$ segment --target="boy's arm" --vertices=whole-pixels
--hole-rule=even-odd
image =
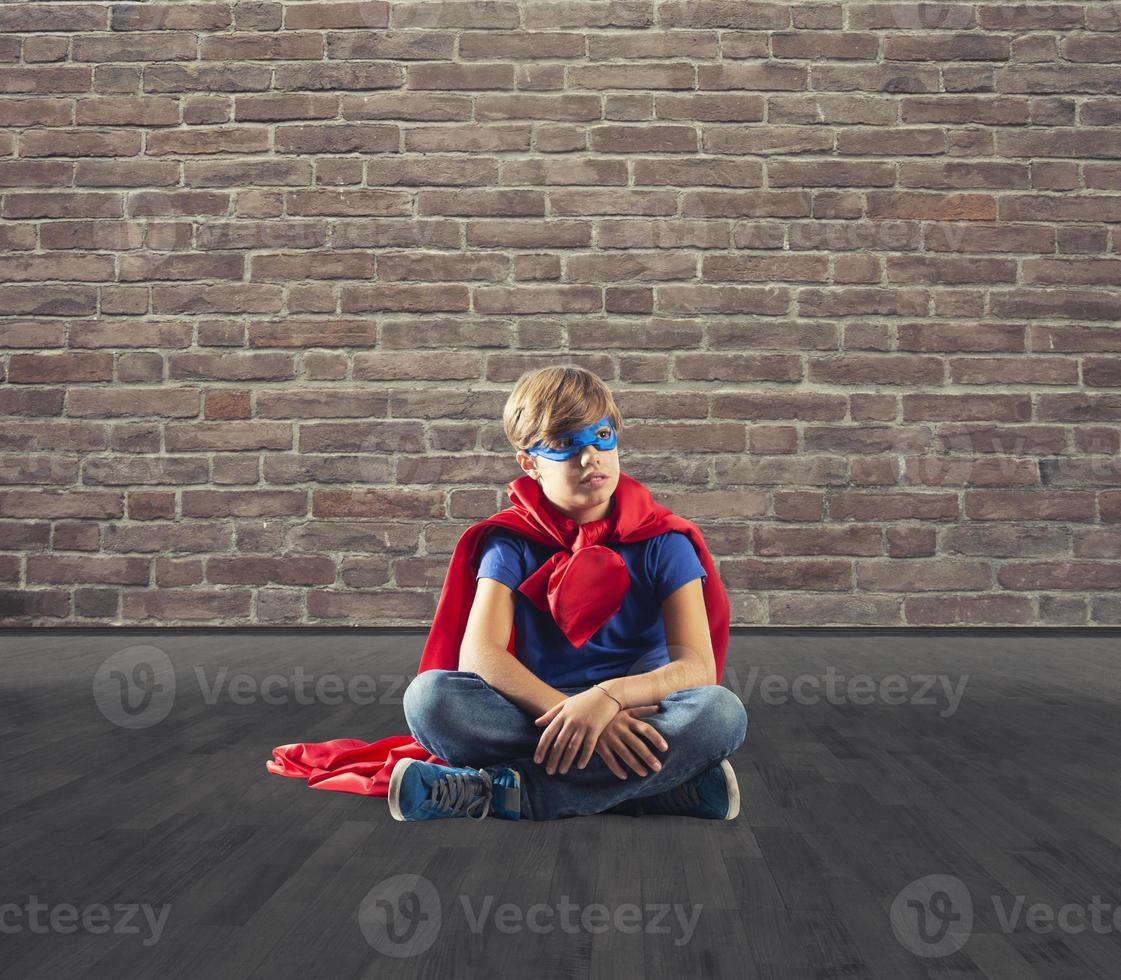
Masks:
[[[715,664],[701,579],[696,578],[682,586],[664,600],[661,608],[670,663],[643,674],[612,678],[598,683],[626,708],[654,704],[678,690],[716,684]]]
[[[460,650],[459,669],[476,673],[492,687],[536,719],[559,702],[566,700],[567,696],[539,678],[507,650],[507,646],[513,622],[514,600],[512,589],[497,580],[484,577],[477,580],[477,587]]]

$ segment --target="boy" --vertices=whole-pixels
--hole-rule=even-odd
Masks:
[[[389,782],[388,807],[398,821],[447,817],[552,819],[599,812],[676,814],[733,820],[739,812],[739,790],[728,758],[745,740],[748,716],[741,701],[719,683],[727,640],[727,598],[698,530],[653,501],[641,483],[620,472],[617,439],[621,416],[603,380],[579,367],[555,367],[529,372],[521,377],[504,408],[503,425],[525,475],[508,486],[518,516],[486,530],[474,578],[477,584],[453,670],[422,668],[405,692],[404,711],[415,742],[450,766],[409,758],[398,760]],[[453,602],[450,570],[441,604]],[[671,523],[680,529],[649,533]]]

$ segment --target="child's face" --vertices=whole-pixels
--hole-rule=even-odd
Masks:
[[[538,480],[545,495],[557,508],[580,523],[602,519],[611,510],[611,499],[619,482],[619,460],[618,445],[611,449],[603,449],[593,443],[583,447],[568,459],[555,460],[539,455],[531,455],[519,450],[517,454],[518,462],[526,473]],[[607,479],[590,483],[583,480],[592,473],[603,474]],[[604,425],[600,434],[606,436],[610,427]]]

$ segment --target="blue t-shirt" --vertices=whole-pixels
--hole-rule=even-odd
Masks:
[[[515,656],[535,675],[555,688],[584,686],[613,677],[645,673],[669,662],[661,608],[662,601],[693,578],[706,579],[704,568],[688,536],[673,530],[635,543],[603,543],[622,556],[632,580],[620,608],[579,650],[571,645],[548,610],[541,612],[527,597],[517,591],[519,585],[556,551],[501,528],[489,533],[483,545],[476,579],[487,577],[501,582],[514,591]]]

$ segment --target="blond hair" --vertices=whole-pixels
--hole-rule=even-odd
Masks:
[[[540,441],[549,442],[572,430],[588,426],[607,415],[618,432],[622,425],[622,416],[608,387],[596,374],[580,366],[542,368],[526,372],[520,377],[505,404],[503,412],[503,425],[506,436],[516,450],[525,450]]]

